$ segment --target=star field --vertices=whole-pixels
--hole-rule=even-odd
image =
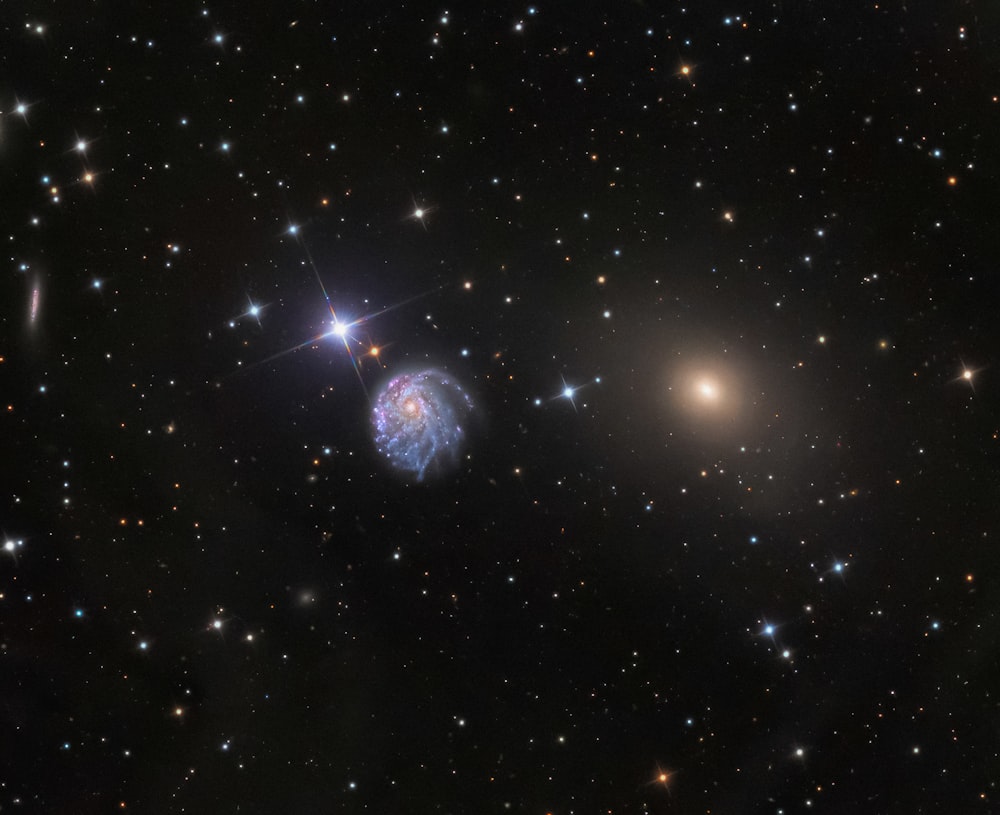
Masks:
[[[1000,18],[984,4],[664,4],[333,7],[293,4],[9,6],[0,80],[2,488],[0,495],[0,810],[32,812],[516,812],[528,815],[996,811],[997,462],[995,137],[1000,111]]]

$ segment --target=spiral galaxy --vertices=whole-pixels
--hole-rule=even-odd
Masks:
[[[459,458],[466,433],[464,423],[473,409],[471,398],[449,374],[435,368],[419,372],[403,374],[390,380],[380,393],[372,409],[372,422],[376,447],[394,469],[413,476],[419,481],[455,465]]]

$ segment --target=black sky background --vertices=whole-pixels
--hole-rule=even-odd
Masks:
[[[992,812],[996,801],[998,708],[996,302],[1000,15],[986,3],[844,5],[787,1],[771,4],[496,5],[472,9],[424,4],[7,4],[0,42],[0,233],[6,248],[0,292],[4,550],[0,567],[0,812],[843,813]],[[391,376],[431,367],[450,372],[476,404],[461,466],[423,484],[391,471],[371,442],[370,403]],[[326,291],[339,316],[373,315],[358,337],[384,349],[355,368],[329,330]],[[683,396],[707,372],[723,383],[721,407]]]

